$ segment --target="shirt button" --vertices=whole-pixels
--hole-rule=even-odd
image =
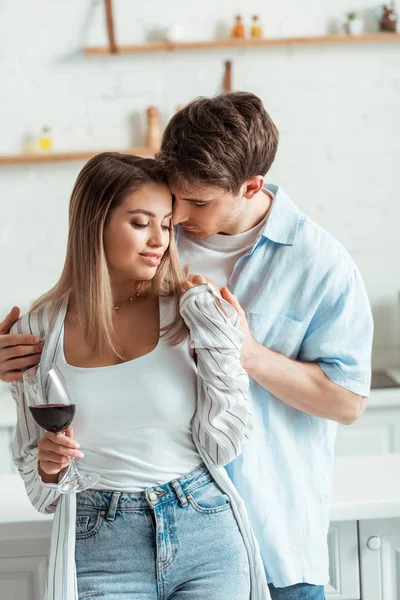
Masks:
[[[149,498],[152,502],[157,500],[158,496],[157,493],[153,492],[152,491],[149,495]]]

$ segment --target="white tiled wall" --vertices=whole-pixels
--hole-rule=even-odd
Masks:
[[[400,196],[397,186],[400,158],[400,43],[279,47],[85,58],[81,48],[86,44],[102,44],[105,40],[101,1],[2,0],[0,20],[0,102],[1,120],[0,153],[19,153],[25,134],[37,132],[44,123],[53,126],[56,149],[121,148],[143,143],[144,111],[150,103],[160,106],[164,124],[177,107],[197,95],[212,95],[220,90],[224,59],[233,59],[233,87],[254,92],[261,96],[282,133],[279,153],[268,179],[285,187],[299,206],[345,243],[361,268],[373,306],[376,323],[375,365],[395,365],[400,363]],[[0,167],[0,315],[17,302],[25,309],[32,300],[53,284],[62,267],[67,229],[67,208],[69,195],[81,163]],[[175,23],[182,25],[194,37],[211,36],[219,22],[231,23],[236,12],[244,15],[248,23],[252,13],[259,13],[267,36],[316,35],[338,29],[346,11],[361,8],[371,24],[378,3],[370,0],[307,0],[204,1],[200,4],[178,0],[149,0],[146,4],[135,0],[114,0],[118,41],[125,43],[141,43],[149,30]]]

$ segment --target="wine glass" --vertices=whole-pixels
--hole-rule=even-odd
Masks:
[[[75,414],[75,405],[72,395],[62,374],[56,365],[47,366],[39,366],[28,369],[23,375],[23,384],[26,401],[33,418],[38,425],[45,430],[60,435],[64,435],[66,430],[71,423]],[[81,475],[76,466],[74,459],[70,459],[67,477],[60,485],[61,493],[77,493],[86,489],[98,482],[100,476],[96,473]]]

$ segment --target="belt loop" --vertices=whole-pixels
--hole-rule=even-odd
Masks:
[[[113,492],[110,504],[108,509],[107,516],[107,520],[112,521],[115,519],[115,515],[119,499],[121,492]]]
[[[188,501],[178,480],[173,480],[172,482],[171,480],[171,485],[174,489],[179,501],[181,506],[184,507],[188,505]]]

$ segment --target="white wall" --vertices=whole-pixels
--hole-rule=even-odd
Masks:
[[[281,147],[268,179],[285,187],[300,207],[341,240],[352,253],[363,273],[376,318],[375,365],[400,365],[400,207],[396,179],[400,164],[400,43],[315,46],[275,47],[117,56],[85,57],[82,52],[83,45],[102,44],[105,40],[101,1],[73,0],[58,3],[51,0],[2,0],[0,7],[0,101],[1,119],[0,154],[20,152],[25,134],[38,132],[44,123],[53,126],[56,149],[117,149],[143,143],[144,113],[147,105],[159,105],[165,124],[177,106],[198,95],[212,95],[220,90],[224,59],[234,60],[233,87],[258,93],[281,131]],[[65,249],[68,199],[81,163],[69,163],[0,167],[0,315],[17,302],[23,307],[55,282],[61,268]],[[201,5],[181,0],[150,0],[146,4],[132,0],[114,0],[118,42],[141,43],[150,29],[174,23],[184,24],[194,37],[211,37],[218,22],[231,23],[236,12],[248,18],[255,12],[261,16],[266,36],[315,35],[339,29],[345,11],[367,6],[366,17],[371,23],[377,3],[371,0],[338,0],[331,2],[327,0],[252,0],[247,2],[203,0]]]

